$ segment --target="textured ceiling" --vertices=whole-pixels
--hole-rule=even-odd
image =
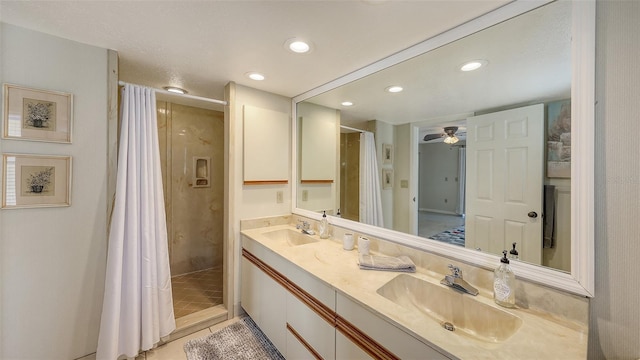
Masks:
[[[320,105],[341,109],[341,123],[352,126],[374,118],[391,124],[422,123],[420,138],[429,133],[441,133],[444,126],[465,126],[464,119],[473,114],[529,104],[569,98],[571,89],[571,2],[554,2],[404,62],[307,100]],[[487,66],[469,73],[459,71],[460,65],[472,59],[483,59],[489,61]],[[405,88],[403,92],[395,94],[385,93],[384,88],[397,83]],[[347,108],[340,105],[343,100],[353,101],[355,105]]]
[[[292,97],[344,75],[492,10],[508,2],[504,0],[438,1],[349,0],[345,1],[263,1],[0,1],[0,21],[96,46],[117,50],[120,58],[120,80],[155,87],[173,85],[188,89],[190,94],[221,99],[224,87],[229,81],[286,96]],[[310,39],[314,47],[312,53],[299,55],[288,52],[282,44],[292,36]],[[261,82],[249,81],[243,74],[255,70],[266,75],[266,80]]]

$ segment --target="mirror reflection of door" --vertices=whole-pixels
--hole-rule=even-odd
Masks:
[[[467,151],[469,160],[467,164],[467,184],[466,188],[467,202],[465,227],[468,238],[466,247],[498,254],[505,250],[510,250],[512,241],[518,243],[520,258],[524,261],[535,264],[542,264],[542,214],[543,160],[544,152],[542,139],[544,132],[544,104],[538,104],[515,109],[476,116],[467,119]]]

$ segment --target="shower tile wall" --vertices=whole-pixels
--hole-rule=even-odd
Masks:
[[[169,238],[169,250],[171,273],[174,276],[210,268],[221,268],[223,256],[222,227],[223,223],[223,165],[224,113],[216,111],[185,106],[166,102],[157,101],[159,137]],[[194,157],[210,157],[210,185],[205,187],[195,187]]]
[[[360,133],[340,133],[340,160],[341,164],[340,179],[340,208],[342,217],[350,220],[359,221],[359,171],[360,149]]]

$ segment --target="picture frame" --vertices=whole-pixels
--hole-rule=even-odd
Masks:
[[[2,155],[2,209],[10,209],[44,207],[63,207],[71,205],[71,194],[72,160],[71,156],[20,154],[7,153]]]
[[[394,175],[393,173],[393,169],[383,169],[382,172],[382,188],[386,190],[387,189],[392,189],[393,187],[393,179]]]
[[[393,145],[391,144],[383,144],[382,147],[382,153],[383,165],[392,165],[393,163]]]
[[[571,100],[563,100],[550,103],[547,106],[547,177],[552,178],[571,178]]]
[[[73,107],[73,94],[64,92],[35,89],[4,83],[3,88],[3,95],[4,107],[2,133],[2,139],[37,141],[63,143],[72,143]]]

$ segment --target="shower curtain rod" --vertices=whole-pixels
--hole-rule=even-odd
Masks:
[[[340,125],[340,129],[341,128],[354,131],[362,133],[365,133],[369,131],[359,129],[346,126]]]
[[[223,105],[227,105],[226,101],[203,97],[186,94],[173,93],[163,89],[160,89],[152,88],[154,91],[169,95],[172,95],[179,96],[195,100],[204,101]],[[123,81],[118,81],[119,85],[123,85],[128,84],[138,86],[146,87],[148,86],[134,84],[130,83],[127,83]]]

